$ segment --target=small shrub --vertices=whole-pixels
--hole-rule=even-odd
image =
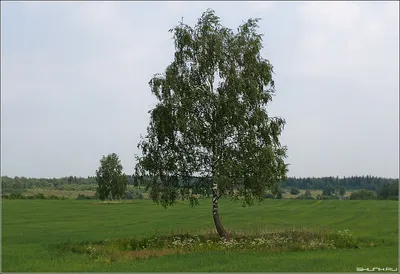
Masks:
[[[339,230],[337,234],[333,236],[333,240],[335,241],[335,246],[339,248],[358,248],[358,246],[355,237],[346,229],[342,230]]]
[[[97,199],[96,195],[92,196],[85,195],[83,194],[79,194],[77,198],[77,200],[93,200]]]
[[[123,199],[132,200],[140,200],[144,199],[144,197],[142,193],[139,190],[135,189],[131,189],[126,191],[123,197]]]
[[[318,194],[316,198],[318,200],[328,200],[329,198],[329,197],[324,195]]]
[[[44,200],[47,198],[43,195],[45,194],[39,193],[35,195],[34,195],[36,199],[40,199]]]
[[[270,193],[266,193],[263,195],[264,199],[274,199],[274,195]]]
[[[297,197],[296,198],[296,199],[305,200],[315,200],[315,198],[311,196],[307,196],[304,194],[302,194]]]
[[[337,195],[333,195],[326,197],[328,200],[338,200],[341,198]]]
[[[280,192],[279,191],[276,197],[276,199],[282,199],[283,197],[282,193]]]
[[[23,194],[18,192],[13,192],[15,193],[11,193],[9,196],[9,199],[25,199],[25,196],[21,195]]]
[[[300,190],[296,188],[292,188],[291,187],[290,194],[295,195],[299,194],[300,192]]]

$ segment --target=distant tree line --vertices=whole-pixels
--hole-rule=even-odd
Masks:
[[[328,186],[337,189],[343,188],[347,190],[351,190],[364,189],[369,190],[376,191],[381,188],[385,185],[393,183],[398,184],[398,179],[383,178],[379,177],[369,176],[357,176],[338,178],[340,177],[332,177],[311,178],[302,178],[290,177],[280,185],[281,188],[292,188],[305,189],[324,190]]]
[[[368,176],[353,176],[344,178],[332,177],[310,178],[302,178],[290,177],[285,181],[281,183],[280,187],[288,189],[292,188],[305,189],[323,190],[328,186],[338,190],[342,187],[348,190],[364,189],[369,190],[376,191],[384,186],[393,183],[398,185],[398,179],[394,179]],[[51,187],[55,188],[70,184],[87,185],[97,185],[96,178],[95,176],[88,176],[87,178],[72,176],[57,178],[35,178],[17,177],[11,178],[7,176],[1,176],[2,190],[9,189],[27,189],[35,187],[38,188],[47,188]],[[128,185],[134,185],[134,180],[132,176],[127,175],[128,179]]]
[[[89,176],[86,178],[73,176],[58,178],[36,178],[16,177],[12,178],[7,176],[1,176],[1,183],[3,192],[7,190],[23,189],[40,188],[52,188],[59,189],[63,190],[63,186],[74,185],[90,185],[97,186],[96,177],[94,176]],[[133,185],[133,176],[128,176],[128,185]]]
[[[298,193],[297,189],[309,190],[310,189],[323,191],[322,196],[327,197],[335,197],[334,193],[342,195],[345,190],[363,190],[353,193],[349,199],[398,199],[399,186],[398,179],[393,179],[369,176],[353,176],[343,178],[333,177],[311,178],[302,178],[290,177],[280,185],[280,189],[287,189],[294,194]],[[59,178],[36,178],[16,177],[12,178],[5,176],[1,176],[2,193],[11,193],[21,191],[25,189],[40,188],[51,188],[55,189],[68,190],[70,186],[79,186],[83,188],[88,188],[95,190],[97,186],[96,176],[89,176],[86,178],[71,176]],[[134,177],[127,175],[128,181],[128,185],[134,185]],[[197,178],[193,178],[193,184],[201,183]],[[299,197],[308,199],[310,197]]]

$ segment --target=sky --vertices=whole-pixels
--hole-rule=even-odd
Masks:
[[[264,34],[264,48],[261,54],[273,64],[275,73],[276,95],[268,110],[270,115],[284,117],[287,123],[280,142],[288,148],[289,176],[304,177],[368,175],[399,178],[399,2],[170,2],[7,2],[1,1],[1,174],[12,177],[16,176],[35,177],[94,176],[102,156],[114,152],[119,155],[126,173],[133,174],[135,162],[134,158],[141,135],[145,135],[149,120],[148,112],[156,103],[156,98],[151,94],[148,82],[154,74],[163,72],[173,59],[174,50],[172,34],[167,31],[181,20],[192,26],[207,8],[214,9],[222,24],[234,30],[244,21],[250,18],[261,18],[259,31]]]

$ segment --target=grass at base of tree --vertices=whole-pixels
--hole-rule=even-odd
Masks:
[[[392,245],[355,249],[345,249],[290,252],[253,252],[213,251],[184,254],[171,254],[156,258],[120,262],[94,261],[89,257],[54,249],[53,245],[67,242],[74,243],[97,241],[106,239],[130,237],[149,237],[174,233],[204,234],[213,230],[210,200],[200,200],[200,207],[190,208],[187,202],[180,202],[172,208],[164,209],[147,200],[139,200],[132,204],[95,204],[91,201],[11,200],[2,200],[2,260],[4,272],[23,272],[44,271],[61,272],[108,271],[113,272],[158,271],[169,272],[184,271],[188,272],[197,271],[303,271],[340,271],[355,272],[357,267],[397,267],[398,249],[398,203],[394,201],[350,201],[327,200],[321,201],[293,200],[266,200],[259,205],[244,209],[240,204],[223,199],[220,203],[220,212],[223,223],[227,229],[251,234],[284,229],[338,230],[349,229],[354,236],[371,240],[384,240],[396,242]]]

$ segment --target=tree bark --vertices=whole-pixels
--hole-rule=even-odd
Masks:
[[[229,237],[228,234],[222,225],[222,223],[221,223],[218,211],[218,202],[219,198],[218,193],[218,188],[216,184],[214,184],[213,187],[213,194],[212,199],[213,211],[212,209],[214,223],[219,236],[227,239]]]

